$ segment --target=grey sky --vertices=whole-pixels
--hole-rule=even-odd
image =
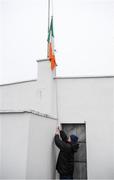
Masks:
[[[54,22],[55,40],[56,58],[58,66],[57,69],[57,76],[72,76],[95,75],[114,75],[114,23],[114,0],[53,0],[54,12]],[[0,83],[6,83],[16,81],[26,80],[33,79],[37,77],[37,68],[36,59],[45,59],[47,54],[47,10],[48,0],[0,0]]]

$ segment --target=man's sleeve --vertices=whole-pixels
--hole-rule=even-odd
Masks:
[[[61,150],[66,151],[70,151],[70,149],[69,145],[64,142],[61,140],[60,141],[59,135],[55,135],[55,143],[57,147]]]
[[[61,137],[64,142],[67,142],[68,138],[66,134],[62,129],[60,132],[60,135]]]

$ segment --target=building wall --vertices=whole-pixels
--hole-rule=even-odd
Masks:
[[[1,180],[1,176],[2,166],[2,123],[0,119],[0,178]]]
[[[37,101],[38,91],[37,81],[32,81],[28,82],[24,82],[0,86],[1,101],[0,102],[0,109],[4,110],[7,109],[36,109],[37,105],[38,105]]]
[[[39,61],[38,64],[38,80],[33,80],[26,82],[22,82],[6,85],[0,85],[0,109],[4,110],[11,109],[9,110],[16,109],[18,110],[23,109],[30,109],[34,110],[50,115],[54,117],[57,117],[56,100],[56,83],[54,79],[55,75],[55,71],[52,72],[50,66],[50,61],[46,59],[45,60]]]
[[[13,113],[7,113],[1,114],[0,112],[0,121],[2,124],[2,151],[0,151],[1,152],[2,160],[0,175],[1,179],[11,179],[40,178],[54,178],[55,174],[55,157],[56,155],[54,149],[53,138],[55,130],[56,124],[56,120],[54,119],[45,117],[30,113],[25,113],[23,112],[19,113],[15,113],[11,112]]]
[[[55,118],[58,113],[58,120],[62,123],[86,123],[87,155],[87,164],[88,178],[93,179],[114,179],[114,173],[113,169],[114,165],[114,120],[114,77],[107,78],[103,77],[99,78],[58,78],[52,79],[56,75],[51,72],[50,68],[50,64],[49,60],[39,61],[38,81],[32,82],[21,83],[13,85],[4,86],[0,86],[0,94],[2,94],[2,101],[0,109],[32,109],[37,110],[40,112],[53,115]],[[29,152],[28,163],[26,176],[34,177],[38,176],[41,177],[42,171],[37,171],[37,166],[39,167],[38,161],[36,160],[40,153],[44,153],[44,149],[46,149],[47,144],[49,148],[50,143],[52,143],[52,139],[49,138],[52,137],[52,132],[54,132],[54,126],[57,126],[51,121],[44,121],[40,119],[37,121],[36,117],[32,116],[29,120],[29,137],[28,146]],[[42,143],[41,151],[38,155],[39,146],[37,143],[37,138],[39,138],[39,134],[37,134],[37,126],[41,136],[45,140],[45,134],[42,135],[42,130],[49,134],[46,137],[46,145]],[[8,123],[6,123],[6,126],[3,126],[5,122],[9,121],[8,120],[3,123],[2,128],[2,132],[6,138],[6,140],[1,142],[7,142],[7,137],[10,138],[10,143],[13,136],[6,134],[10,131],[8,129],[5,133],[4,127],[6,127]],[[52,167],[50,155],[46,151],[46,155],[42,162],[46,165],[48,166],[47,162],[49,159],[50,165],[48,170]],[[52,173],[46,170],[42,177],[52,177],[53,171]],[[21,123],[23,124],[23,117],[16,116],[17,120],[19,117]],[[3,151],[8,145],[1,144]],[[52,129],[48,131],[47,127],[51,127]],[[6,154],[11,151],[5,150]],[[7,119],[9,119],[10,115],[7,115]],[[34,148],[38,150],[34,152]],[[53,155],[52,162],[55,157]],[[46,162],[46,157],[49,158]],[[53,152],[55,150],[49,149]],[[58,109],[56,106],[58,103]],[[31,169],[33,165],[34,169]],[[57,95],[56,92],[56,87],[57,89]],[[14,146],[12,141],[12,146]],[[33,118],[33,121],[30,119]],[[3,164],[6,162],[2,162]],[[12,125],[12,118],[11,123]],[[7,165],[6,168],[7,171]]]
[[[38,111],[44,113],[51,115],[54,117],[57,117],[57,113],[56,100],[56,83],[54,79],[54,78],[56,74],[56,70],[53,70],[52,72],[50,65],[51,65],[49,60],[47,59],[43,60],[38,61],[38,84],[39,94],[37,96],[39,108]]]
[[[93,179],[114,179],[114,173],[113,169],[114,165],[114,112],[114,78],[83,78],[81,79],[57,79],[58,87],[58,99],[59,115],[59,119],[61,123],[82,123],[86,122],[87,156],[87,162],[88,178]]]
[[[1,178],[6,179],[13,179],[21,178],[19,179],[25,178],[26,174],[26,170],[27,154],[28,138],[29,130],[29,123],[30,115],[24,114],[20,114],[16,113],[18,114],[0,114],[0,120],[2,123],[2,142],[1,140],[2,146],[2,165]]]
[[[28,149],[27,168],[27,176],[25,176],[29,179],[54,179],[56,174],[55,175],[56,170],[55,166],[56,162],[56,153],[54,141],[54,136],[57,123],[56,120],[50,119],[48,119],[32,115],[31,116],[29,127],[29,140]]]

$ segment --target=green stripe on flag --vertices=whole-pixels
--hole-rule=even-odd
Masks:
[[[48,31],[48,39],[47,40],[49,44],[50,40],[51,34],[53,38],[54,36],[53,23],[53,17],[51,17],[51,22],[50,27]]]

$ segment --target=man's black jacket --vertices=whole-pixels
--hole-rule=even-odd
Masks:
[[[79,144],[74,144],[67,142],[67,138],[68,139],[65,133],[63,132],[65,131],[60,131],[60,137],[61,135],[62,141],[59,136],[59,135],[55,135],[55,143],[56,145],[60,150],[56,166],[56,168],[59,173],[59,174],[68,176],[69,175],[73,175],[74,167],[74,154],[77,150],[79,148]]]

